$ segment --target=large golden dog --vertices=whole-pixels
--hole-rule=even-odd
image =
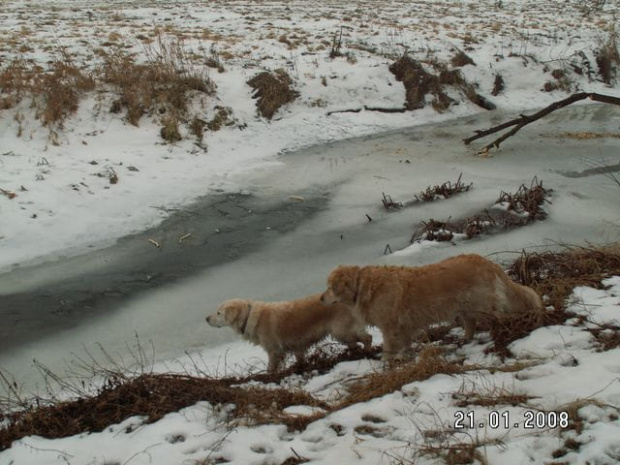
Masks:
[[[476,330],[476,320],[486,316],[531,311],[542,312],[542,301],[535,291],[510,280],[500,266],[478,255],[459,255],[435,264],[417,267],[377,266],[341,266],[332,271],[328,279],[328,288],[320,298],[326,304],[341,303],[349,306],[364,323],[376,326],[382,331],[384,342],[383,360],[388,360],[403,355],[409,348],[416,333],[432,324],[452,320],[458,317],[462,320],[466,339],[470,339]]]
[[[353,346],[358,342],[363,343],[365,348],[369,348],[372,343],[372,337],[366,332],[364,324],[357,321],[349,307],[343,305],[327,306],[320,301],[320,294],[315,294],[305,298],[280,302],[263,302],[251,300],[235,299],[224,301],[218,308],[216,313],[207,317],[206,321],[212,326],[217,327],[229,326],[251,343],[261,346],[268,354],[268,370],[277,371],[287,353],[294,353],[298,361],[303,361],[306,351],[314,344],[330,335],[340,342]]]

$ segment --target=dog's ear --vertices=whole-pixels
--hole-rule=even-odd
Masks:
[[[356,298],[358,285],[359,275],[360,270],[358,266],[341,266],[332,272],[329,282],[331,288],[340,301],[346,303],[354,303]]]
[[[224,319],[228,325],[234,328],[241,328],[247,319],[251,306],[251,302],[247,300],[237,299],[230,302],[227,306],[224,313]]]

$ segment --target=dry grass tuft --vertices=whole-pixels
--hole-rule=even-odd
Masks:
[[[96,396],[58,403],[8,415],[1,419],[9,422],[9,426],[0,431],[0,450],[8,448],[15,439],[33,434],[49,438],[65,437],[80,433],[101,431],[109,425],[118,423],[132,416],[145,416],[147,422],[155,422],[167,414],[202,401],[218,404],[236,404],[231,416],[249,423],[256,424],[281,420],[285,423],[288,418],[282,411],[286,407],[297,405],[327,408],[327,405],[304,392],[284,389],[268,389],[256,387],[244,388],[231,386],[238,379],[218,379],[166,374],[145,374],[132,379],[119,376],[109,378],[105,386]]]
[[[466,184],[462,182],[462,173],[461,173],[455,183],[448,181],[440,185],[429,186],[423,191],[419,195],[415,195],[415,200],[402,204],[404,203],[394,201],[391,196],[383,193],[382,202],[385,209],[389,211],[397,210],[403,207],[413,205],[422,202],[430,202],[441,199],[447,199],[459,194],[470,190],[473,184],[473,183]]]
[[[620,64],[620,53],[618,49],[618,33],[614,30],[612,30],[606,43],[602,44],[596,52],[596,61],[599,75],[604,83],[610,86],[615,82]]]
[[[457,67],[462,67],[468,65],[475,65],[474,60],[463,51],[458,49],[450,61],[451,65],[456,68]]]
[[[495,75],[493,87],[491,94],[493,96],[497,96],[502,93],[505,89],[505,82],[503,77],[499,72]]]
[[[620,347],[620,325],[608,323],[592,328],[588,328],[588,330],[592,335],[597,346],[597,351],[601,352],[615,349]]]
[[[278,69],[271,73],[266,71],[262,72],[250,79],[247,83],[254,89],[253,98],[257,100],[257,109],[260,114],[270,120],[271,120],[280,107],[288,103],[292,102],[299,97],[300,93],[291,88],[292,81],[289,75],[282,69]]]
[[[519,283],[532,287],[542,295],[547,296],[548,304],[557,310],[563,310],[573,288],[577,286],[590,286],[599,289],[603,288],[602,280],[609,277],[620,274],[620,245],[616,243],[603,246],[591,246],[587,247],[565,246],[561,251],[533,252],[522,252],[521,256],[514,262],[508,270],[508,274]]]
[[[418,195],[415,196],[416,201],[421,202],[431,202],[440,199],[445,199],[450,198],[458,194],[469,191],[474,183],[466,184],[462,182],[462,172],[454,184],[448,181],[440,185],[430,186],[428,187]]]
[[[406,91],[406,106],[407,110],[413,110],[423,108],[426,104],[426,95],[430,93],[433,97],[432,104],[436,111],[441,112],[446,111],[450,105],[450,99],[443,91],[440,84],[439,77],[428,72],[424,68],[421,63],[405,55],[389,66],[390,72],[395,75],[396,79],[404,84]]]
[[[616,244],[599,247],[568,247],[558,252],[524,252],[508,269],[509,276],[517,282],[531,287],[544,297],[546,305],[553,307],[540,314],[530,314],[507,316],[492,325],[490,329],[494,344],[492,351],[504,356],[510,355],[508,344],[525,336],[535,329],[542,326],[564,324],[568,319],[577,318],[585,321],[586,317],[566,310],[567,301],[576,286],[588,286],[596,288],[603,288],[602,280],[611,276],[620,275],[620,246]],[[614,328],[601,327],[590,330],[594,337],[599,342],[601,350],[608,350],[617,346],[619,338]]]
[[[522,405],[526,405],[528,401],[537,397],[524,394],[516,394],[505,388],[499,387],[494,387],[484,392],[479,390],[463,391],[457,392],[452,394],[452,398],[455,400],[454,405],[458,407],[467,407],[473,405],[487,407],[492,407],[506,405],[517,406]]]
[[[32,105],[35,109],[35,114],[45,127],[57,126],[61,128],[66,118],[77,111],[81,95],[96,88],[93,76],[79,68],[72,60],[69,55],[61,51],[58,57],[49,64],[49,68],[45,69],[28,61],[21,59],[13,60],[0,70],[0,109],[12,108],[29,96],[32,100]]]
[[[395,76],[397,80],[403,82],[406,90],[406,99],[405,106],[408,111],[423,108],[426,104],[426,95],[430,94],[432,97],[431,104],[435,110],[440,113],[447,111],[454,102],[444,90],[444,86],[451,86],[459,91],[469,100],[479,106],[486,109],[494,109],[495,105],[476,92],[474,85],[467,82],[458,68],[450,70],[443,64],[435,62],[431,64],[438,70],[440,74],[434,74],[425,70],[421,63],[406,55],[390,65],[389,69]]]
[[[304,367],[295,366],[278,373],[261,373],[243,377],[218,378],[171,374],[144,374],[133,377],[112,371],[97,373],[107,379],[103,387],[93,396],[84,396],[81,388],[76,391],[84,397],[69,401],[48,401],[38,398],[28,401],[20,400],[19,408],[3,405],[4,411],[13,413],[0,414],[0,451],[8,448],[14,440],[30,435],[37,435],[49,438],[65,437],[84,432],[95,432],[134,416],[144,416],[146,422],[154,422],[167,414],[202,401],[220,405],[234,404],[236,408],[229,413],[229,421],[244,424],[281,423],[292,429],[301,430],[314,421],[324,416],[332,407],[302,391],[279,388],[268,389],[256,386],[240,387],[248,383],[278,383],[286,377],[303,371],[323,373],[343,361],[377,356],[380,346],[367,351],[359,350],[336,351],[331,344],[315,349],[309,356]],[[308,415],[289,415],[282,411],[293,404],[320,408],[324,410]]]
[[[469,443],[443,444],[430,444],[422,446],[418,451],[418,455],[431,457],[441,459],[442,463],[449,465],[481,464],[486,465],[488,464],[483,454],[476,449],[481,445],[474,442]]]
[[[542,207],[545,202],[548,202],[547,198],[552,190],[543,188],[543,182],[534,177],[529,187],[523,184],[518,188],[517,192],[513,194],[507,193],[502,191],[495,204],[504,204],[509,212],[512,212],[522,218],[516,222],[526,224],[536,220],[546,219],[547,213]]]
[[[208,76],[206,65],[198,68],[192,64],[189,54],[181,40],[167,42],[159,35],[156,45],[147,47],[147,60],[143,63],[137,63],[134,56],[126,52],[123,48],[117,47],[110,52],[104,52],[104,62],[99,72],[103,82],[113,87],[121,95],[112,103],[111,112],[118,113],[125,109],[127,121],[136,127],[143,115],[161,116],[163,124],[162,137],[171,136],[173,141],[176,135],[171,129],[171,119],[178,123],[190,121],[190,104],[193,96],[200,95],[208,96],[215,93],[215,85]]]
[[[460,363],[447,361],[442,355],[442,349],[431,345],[421,351],[416,361],[412,363],[408,362],[394,365],[380,372],[376,372],[366,376],[359,382],[349,387],[349,392],[338,404],[336,408],[340,409],[350,405],[367,401],[397,391],[407,384],[417,381],[425,380],[437,374],[459,374],[481,368],[476,365],[464,365]]]
[[[558,137],[562,138],[566,138],[580,140],[588,140],[604,138],[620,138],[620,134],[616,133],[609,133],[587,132],[565,132]]]

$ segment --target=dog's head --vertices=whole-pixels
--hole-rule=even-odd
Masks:
[[[331,272],[328,278],[328,288],[321,296],[321,301],[328,305],[336,303],[342,303],[347,305],[351,305],[355,304],[357,296],[358,284],[359,267],[355,266],[340,266]]]
[[[252,305],[251,301],[243,299],[231,299],[220,304],[215,314],[209,315],[206,319],[208,324],[214,327],[221,327],[228,326],[238,331],[243,332],[242,330],[246,325],[250,310]]]

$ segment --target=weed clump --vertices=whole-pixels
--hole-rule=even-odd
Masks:
[[[438,76],[432,74],[426,71],[422,65],[417,61],[405,55],[389,66],[389,70],[395,76],[397,80],[403,82],[406,90],[406,106],[407,110],[413,110],[423,108],[426,103],[425,98],[427,94],[433,95],[433,107],[439,112],[447,110],[449,106],[449,97],[442,91]]]
[[[451,241],[457,235],[470,239],[484,233],[488,234],[502,230],[524,226],[533,222],[545,219],[548,215],[543,206],[552,191],[543,187],[543,183],[534,178],[530,186],[521,185],[514,195],[502,191],[498,199],[493,206],[475,215],[462,219],[442,221],[431,219],[427,222],[423,222],[421,227],[417,228],[412,237],[411,242],[423,240],[440,241]],[[436,191],[443,192],[442,186],[427,189],[428,196],[435,195]],[[469,186],[461,184],[460,177],[455,186],[460,188],[457,192],[467,190]]]
[[[615,244],[601,247],[567,247],[560,252],[550,251],[541,253],[524,251],[521,255],[510,267],[507,272],[510,277],[517,282],[532,287],[539,295],[544,296],[548,309],[540,315],[534,314],[507,316],[490,328],[495,347],[490,350],[504,356],[510,355],[508,344],[525,336],[535,329],[542,326],[563,324],[567,320],[575,318],[584,322],[586,317],[578,315],[566,309],[566,305],[574,288],[578,286],[588,286],[600,289],[605,278],[620,274],[620,246]],[[604,326],[590,330],[602,350],[613,348],[618,342],[617,332]]]
[[[604,44],[595,52],[598,71],[601,78],[604,83],[610,86],[615,82],[620,64],[620,53],[618,49],[618,34],[614,29],[610,34],[606,43]]]
[[[208,76],[206,69],[195,69],[182,42],[178,41],[169,43],[158,37],[157,46],[147,49],[147,60],[143,63],[138,63],[134,56],[119,48],[104,53],[104,62],[100,72],[102,81],[111,86],[121,95],[111,103],[110,111],[117,114],[125,109],[127,122],[137,127],[143,115],[162,116],[162,137],[168,141],[176,139],[177,135],[171,128],[173,119],[177,125],[191,121],[190,103],[196,95],[208,96],[215,94],[216,86]]]
[[[444,86],[450,86],[456,89],[469,100],[479,106],[488,110],[495,109],[495,105],[482,96],[478,94],[473,84],[467,82],[458,68],[450,70],[443,64],[433,63],[440,73],[434,74],[425,70],[421,63],[406,55],[390,65],[389,69],[395,76],[397,80],[403,82],[406,90],[406,99],[405,106],[408,111],[423,108],[426,104],[426,95],[432,95],[431,106],[439,113],[446,112],[455,101],[447,95]]]
[[[505,82],[503,77],[499,72],[495,75],[493,87],[491,94],[493,96],[497,96],[503,92],[505,88]]]
[[[77,111],[81,94],[95,89],[95,80],[93,76],[78,67],[67,54],[61,53],[59,57],[53,60],[49,65],[49,69],[45,69],[28,61],[21,59],[12,60],[0,73],[0,109],[12,108],[29,96],[32,100],[32,105],[35,109],[35,116],[45,126],[50,127],[54,125],[61,128],[66,118]]]
[[[260,114],[269,120],[271,120],[277,111],[284,105],[292,102],[298,98],[300,93],[292,88],[292,81],[289,75],[282,69],[278,69],[271,73],[265,71],[260,73],[249,80],[247,84],[254,89],[252,97],[257,100],[257,109]]]

